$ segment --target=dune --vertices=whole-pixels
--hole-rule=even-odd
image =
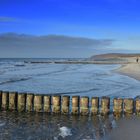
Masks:
[[[121,67],[116,70],[115,71],[121,74],[123,74],[136,79],[139,80],[140,80],[140,63],[132,63],[128,64],[125,64],[121,66]]]
[[[122,64],[135,63],[140,60],[140,54],[128,54],[114,53],[107,53],[109,54],[105,54],[95,55],[89,58],[91,59],[90,60],[95,61],[99,62],[97,61],[106,62],[111,62],[115,64],[118,63]]]

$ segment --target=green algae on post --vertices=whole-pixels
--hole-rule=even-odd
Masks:
[[[0,91],[0,110],[2,110],[2,91]]]
[[[35,94],[34,97],[34,111],[37,112],[42,112],[42,108],[43,102],[42,104],[43,99],[42,101],[43,97],[43,96],[39,94]]]
[[[52,113],[56,114],[60,114],[61,112],[61,96],[59,96],[55,95],[57,96],[52,96]]]
[[[110,98],[105,96],[106,97],[102,97],[101,100],[101,113],[100,111],[101,115],[108,115],[110,111]]]
[[[2,111],[4,111],[8,110],[9,102],[9,92],[7,91],[3,91],[2,94],[2,103],[1,107]]]
[[[17,108],[18,112],[24,112],[26,109],[26,93],[22,93],[18,94],[18,99]]]
[[[88,115],[89,113],[89,97],[85,96],[86,97],[81,97],[80,100],[80,114],[83,115]]]
[[[9,92],[9,109],[10,111],[14,111],[17,110],[17,92]]]
[[[122,114],[123,108],[123,99],[119,98],[114,98],[113,103],[113,114],[116,115]]]
[[[31,112],[33,111],[33,104],[34,94],[29,94],[31,93],[27,94],[26,99],[26,111]]]
[[[134,100],[131,98],[126,98],[128,99],[124,99],[124,112],[126,115],[129,114],[133,114],[134,104]]]
[[[99,98],[97,97],[92,97],[91,102],[91,115],[97,115],[99,111]]]
[[[69,108],[70,100],[70,96],[63,96],[62,99],[62,114],[69,114]]]
[[[136,96],[135,105],[135,109],[136,115],[140,115],[140,96],[138,96],[137,98]]]
[[[49,113],[51,113],[51,96],[45,95],[44,96],[44,112]]]
[[[79,115],[79,98],[81,97],[77,96],[73,96],[72,99],[72,114],[75,115]]]

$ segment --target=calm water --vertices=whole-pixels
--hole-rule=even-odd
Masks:
[[[33,61],[28,59],[0,59],[0,90],[4,90],[24,92],[28,92],[50,94],[55,94],[82,95],[80,96],[86,95],[90,97],[93,96],[98,96],[100,97],[106,95],[112,97],[134,97],[140,94],[140,82],[129,77],[117,74],[112,71],[120,65],[105,65],[83,64],[40,64],[24,63],[24,61]],[[57,140],[61,139],[86,140],[100,140],[105,139],[112,129],[117,126],[117,122],[111,116],[107,118],[99,117],[89,117],[54,116],[50,116],[43,114],[24,114],[10,113],[0,112],[0,139],[2,140],[9,139],[13,140],[17,139],[24,140],[22,139],[33,140]],[[41,59],[42,62],[47,60]]]

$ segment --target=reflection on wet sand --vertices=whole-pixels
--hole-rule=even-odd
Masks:
[[[116,126],[116,121],[113,117],[112,115],[107,117],[99,116],[89,116],[91,117],[83,116],[75,116],[55,115],[50,115],[39,113],[25,113],[27,114],[21,113],[17,113],[1,112],[0,115],[0,134],[1,140],[5,138],[7,139],[11,138],[18,139],[22,139],[39,140],[37,139],[44,140],[59,140],[64,139],[73,140],[80,140],[84,139],[89,140],[87,139],[94,140],[100,140],[104,138],[111,133],[111,132]]]

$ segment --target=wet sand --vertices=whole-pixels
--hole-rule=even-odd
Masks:
[[[124,118],[120,119],[117,123],[117,127],[114,129],[112,131],[109,135],[109,136],[108,140],[140,140],[140,118],[139,118],[135,116],[129,119]]]
[[[118,69],[114,71],[117,72],[121,74],[123,74],[136,79],[139,80],[140,80],[140,63],[133,63],[129,64],[125,64],[123,65]]]

